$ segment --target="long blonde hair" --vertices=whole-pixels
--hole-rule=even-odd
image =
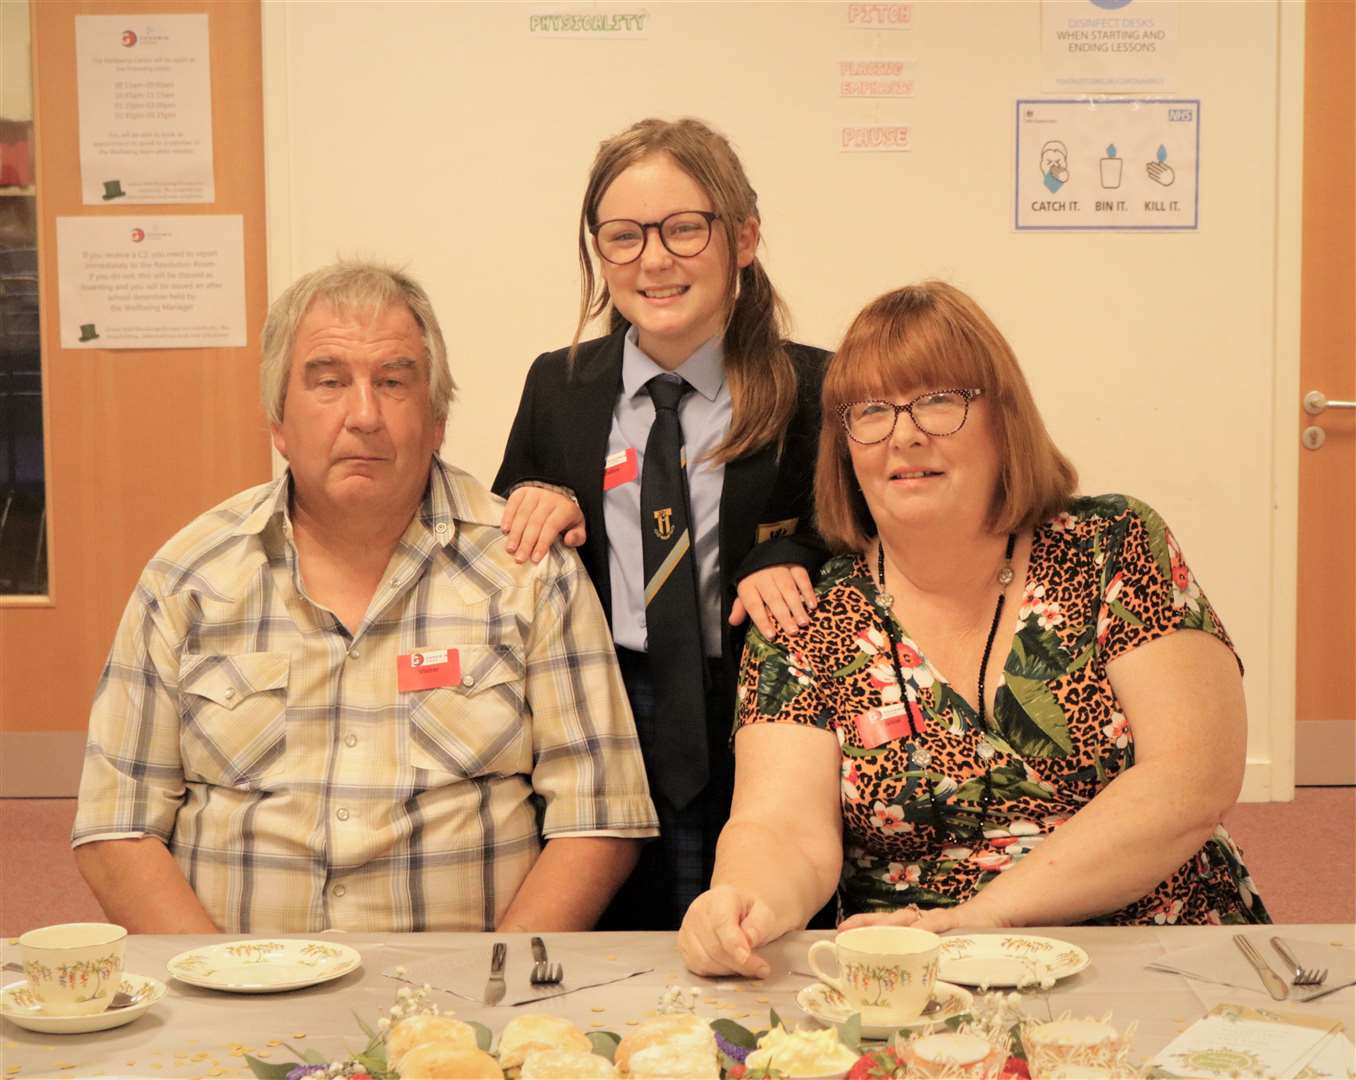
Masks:
[[[787,311],[756,255],[748,266],[739,269],[733,256],[740,226],[750,218],[761,223],[756,194],[728,140],[698,119],[688,118],[672,121],[645,119],[602,143],[592,164],[580,214],[577,250],[582,274],[579,316],[569,355],[572,363],[587,322],[608,311],[610,329],[616,330],[626,321],[612,303],[606,283],[594,268],[590,228],[597,223],[597,208],[609,186],[627,168],[656,154],[667,154],[710,198],[731,255],[728,268],[724,365],[732,401],[732,421],[727,437],[709,455],[712,460],[726,463],[773,442],[780,442],[797,405],[796,370],[784,346]]]

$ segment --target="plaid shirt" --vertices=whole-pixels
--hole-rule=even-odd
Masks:
[[[73,843],[151,835],[164,840],[208,913],[224,931],[490,930],[511,901],[547,838],[567,836],[647,837],[658,832],[637,739],[602,610],[577,556],[556,546],[541,564],[517,564],[505,551],[499,524],[503,504],[468,475],[435,459],[421,510],[407,528],[355,635],[304,594],[291,537],[288,476],[239,494],[193,521],[158,552],[144,572],[124,613],[92,709]],[[396,657],[420,650],[456,649],[462,679],[453,687],[399,692]]]

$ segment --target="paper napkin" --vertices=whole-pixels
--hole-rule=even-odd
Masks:
[[[1339,1062],[1344,1051],[1350,1066],[1350,1044],[1342,1034],[1342,1022],[1330,1018],[1233,1004],[1221,1004],[1186,1030],[1149,1062],[1149,1077],[1235,1078],[1296,1077],[1318,1060]],[[1309,1075],[1348,1077],[1347,1067],[1337,1072],[1317,1072]]]

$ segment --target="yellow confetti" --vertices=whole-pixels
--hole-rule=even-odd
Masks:
[[[595,1022],[590,1024],[590,1028],[600,1029],[606,1026],[600,1022]]]
[[[205,1061],[209,1056],[206,1051],[200,1051],[193,1054],[191,1058],[192,1061],[197,1062]],[[274,1045],[271,1042],[270,1045]]]
[[[295,1032],[292,1034],[292,1038],[297,1039],[301,1039],[306,1037],[306,1032]]]
[[[601,1013],[606,1011],[605,1007],[596,1006],[592,1007],[591,1011],[597,1013]]]
[[[617,959],[617,954],[607,954],[606,959],[610,961],[613,961]]]
[[[220,1068],[215,1068],[208,1073],[209,1076],[216,1077],[225,1076],[225,1070]]]
[[[769,1002],[769,998],[765,996],[759,996],[754,1000],[761,1004],[765,1004]]]
[[[278,1039],[273,1039],[268,1041],[266,1045],[271,1047],[282,1046],[282,1040]]]
[[[635,1019],[628,1019],[624,1022],[628,1026],[636,1026],[641,1022]]]

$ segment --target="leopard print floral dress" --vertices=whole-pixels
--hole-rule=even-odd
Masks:
[[[915,904],[925,907],[958,905],[1006,870],[1134,763],[1134,734],[1107,679],[1107,662],[1149,641],[1185,628],[1208,632],[1233,647],[1220,621],[1192,575],[1170,530],[1150,507],[1126,496],[1083,497],[1035,530],[1017,628],[995,699],[993,719],[980,729],[976,713],[927,661],[898,621],[892,626],[903,686],[888,655],[890,640],[870,568],[861,556],[843,555],[825,564],[817,584],[818,603],[809,625],[772,643],[750,630],[738,690],[738,725],[790,721],[833,731],[840,743],[844,862],[838,897],[843,915]],[[1090,921],[1106,925],[1271,922],[1229,834],[1220,826],[1197,853],[1145,897]]]

